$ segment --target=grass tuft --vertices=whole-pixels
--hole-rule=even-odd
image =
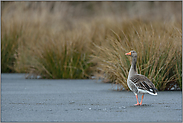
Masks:
[[[131,58],[123,55],[131,50],[136,50],[138,54],[138,58],[137,65],[139,73],[143,74],[153,81],[153,82],[159,90],[168,90],[173,86],[177,84],[182,89],[182,52],[181,45],[182,35],[181,22],[181,7],[180,2],[166,2],[166,4],[161,2],[111,2],[109,5],[108,2],[100,2],[100,4],[91,2],[79,2],[75,3],[69,2],[2,2],[2,15],[1,54],[2,58],[1,60],[2,72],[12,72],[29,73],[29,75],[40,76],[43,78],[51,78],[55,79],[64,78],[74,79],[89,78],[96,72],[96,76],[99,71],[106,80],[117,83],[120,88],[124,87],[128,89],[126,82],[131,63]],[[87,9],[88,5],[92,8]],[[152,6],[150,10],[148,6]],[[137,16],[141,19],[136,19]],[[133,10],[131,7],[133,4]]]
[[[89,62],[89,50],[87,50],[89,43],[86,38],[82,34],[82,33],[77,30],[75,31],[65,31],[54,34],[48,30],[39,34],[39,29],[38,31],[38,35],[34,37],[29,39],[33,43],[26,42],[28,43],[23,46],[19,50],[19,54],[16,58],[17,61],[15,67],[18,72],[27,72],[36,76],[38,75],[42,77],[42,78],[55,79],[78,79],[89,78],[91,73],[91,67],[92,63]]]
[[[14,67],[15,57],[15,53],[18,47],[18,43],[20,42],[19,40],[22,34],[22,25],[20,23],[16,24],[12,21],[10,21],[11,24],[10,25],[6,25],[5,23],[6,22],[2,20],[2,28],[1,32],[2,30],[1,39],[1,72],[6,73],[8,73],[15,72]]]
[[[104,45],[95,45],[98,50],[95,50],[93,57],[98,63],[98,68],[104,72],[109,80],[118,84],[121,84],[124,88],[128,90],[127,84],[126,82],[131,63],[131,58],[125,56],[125,53],[134,50],[138,53],[138,58],[137,63],[138,73],[142,74],[148,77],[154,83],[158,90],[166,90],[168,83],[173,82],[174,84],[178,84],[181,89],[181,59],[181,39],[182,41],[181,32],[181,26],[177,27],[174,23],[152,22],[144,22],[138,19],[122,22],[120,29],[120,31],[117,29],[113,31],[114,36],[109,36],[106,41]]]

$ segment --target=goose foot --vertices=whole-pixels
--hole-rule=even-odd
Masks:
[[[139,103],[138,99],[138,95],[136,95],[137,103],[138,104],[133,104],[137,106],[141,104]]]
[[[136,95],[137,102],[138,103],[133,105],[139,106],[137,105],[142,105],[143,97],[144,99],[144,95],[143,93],[142,98],[140,104],[138,100],[138,95]]]
[[[140,103],[136,103],[138,104],[134,104],[135,106],[142,105]]]

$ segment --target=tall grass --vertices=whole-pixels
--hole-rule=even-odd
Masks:
[[[15,56],[16,53],[15,53],[18,47],[18,43],[20,38],[22,34],[23,29],[21,24],[16,24],[12,21],[9,23],[11,23],[10,25],[6,25],[4,21],[2,19],[1,23],[2,27],[1,34],[1,72],[7,73],[14,72],[15,72],[14,68]]]
[[[107,79],[118,84],[120,89],[122,86],[127,89],[126,81],[131,62],[131,58],[124,56],[125,52],[129,52],[131,50],[136,50],[138,54],[138,62],[137,60],[138,73],[142,74],[150,78],[155,85],[160,90],[165,90],[170,87],[170,83],[178,84],[180,88],[182,83],[181,76],[182,78],[181,59],[181,24],[177,25],[176,23],[169,23],[144,21],[137,19],[119,21],[115,21],[110,18],[95,19],[90,23],[81,22],[84,24],[67,31],[61,30],[56,33],[48,28],[45,28],[41,25],[32,25],[28,30],[24,30],[24,35],[21,35],[18,39],[18,45],[14,53],[14,69],[17,72],[25,72],[35,76],[39,75],[43,78],[51,78],[55,79],[62,78],[68,78],[72,79],[81,78],[89,78],[93,73],[93,71],[102,71]]]
[[[19,40],[23,41],[20,43],[15,56],[16,62],[15,60],[14,69],[18,72],[24,72],[29,73],[30,76],[34,74],[35,78],[39,75],[43,78],[51,78],[55,79],[64,78],[75,79],[90,78],[93,73],[95,67],[95,63],[92,60],[90,56],[92,52],[95,48],[92,43],[100,44],[107,36],[111,32],[109,31],[110,27],[100,26],[103,22],[103,21],[96,19],[90,23],[84,21],[80,22],[79,21],[77,26],[73,26],[71,30],[70,29],[66,30],[61,30],[57,32],[45,27],[38,23],[37,22],[35,27],[35,24],[30,23],[26,25],[31,25],[28,30],[26,30]],[[111,25],[111,20],[110,18],[106,23],[106,25]],[[103,18],[102,20],[107,19]]]
[[[180,3],[169,3],[163,4],[160,2],[110,2],[100,2],[100,5],[96,4],[97,2],[35,2],[3,2],[2,13],[2,18],[1,57],[2,72],[21,72],[36,76],[39,75],[43,78],[54,78],[52,79],[65,78],[75,79],[82,78],[88,78],[96,72],[101,71],[105,78],[118,84],[120,88],[124,87],[128,89],[126,82],[131,61],[130,57],[126,57],[124,54],[132,49],[137,51],[138,55],[137,68],[138,66],[138,72],[145,75],[150,78],[159,90],[165,90],[176,83],[182,88],[182,79],[181,38],[181,22],[176,20],[180,20]],[[136,19],[136,14],[142,19]],[[171,16],[171,13],[176,13],[175,16]],[[148,16],[153,14],[157,16],[150,16]],[[152,7],[150,10],[147,6]],[[139,13],[135,12],[139,9]]]
[[[98,50],[94,50],[93,58],[98,59],[98,67],[106,74],[108,79],[118,84],[120,84],[126,89],[128,89],[126,82],[131,63],[131,59],[125,56],[125,52],[129,52],[131,50],[135,50],[138,54],[138,58],[137,63],[138,73],[142,74],[148,77],[154,83],[158,90],[166,90],[168,83],[172,82],[176,83],[181,87],[181,81],[180,83],[181,73],[181,43],[182,38],[181,35],[182,33],[181,26],[176,26],[175,23],[145,22],[137,19],[130,21],[124,21],[121,25],[116,31],[112,31],[114,34],[114,36],[109,36],[105,44],[101,45],[95,45]]]
[[[31,40],[23,45],[18,51],[19,54],[17,54],[15,67],[16,71],[20,72],[27,71],[31,75],[35,75],[35,76],[39,75],[43,78],[56,79],[62,78],[63,79],[78,79],[89,78],[92,70],[91,67],[92,63],[90,62],[89,61],[89,53],[88,47],[90,43],[84,35],[83,37],[82,30],[64,31],[59,32],[54,34],[48,30],[44,32],[40,32],[40,30],[35,34],[39,34],[36,36],[31,38],[30,36],[29,40]]]

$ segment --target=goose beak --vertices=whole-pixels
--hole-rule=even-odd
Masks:
[[[127,53],[124,54],[127,55],[131,56],[131,52]]]

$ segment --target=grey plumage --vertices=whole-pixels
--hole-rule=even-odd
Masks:
[[[142,101],[145,93],[148,93],[152,95],[157,95],[157,90],[152,82],[145,76],[137,73],[136,69],[137,55],[136,51],[129,51],[131,52],[124,54],[132,57],[132,62],[130,70],[128,75],[127,84],[130,89],[136,96],[137,100],[137,104],[134,105],[142,105]],[[140,103],[138,101],[138,95],[136,94],[140,93],[144,94],[142,95],[142,99]]]
[[[137,90],[138,89],[147,90],[148,91],[155,94],[157,89],[156,89],[154,85],[146,76],[137,74],[133,76],[129,79],[136,85]]]

